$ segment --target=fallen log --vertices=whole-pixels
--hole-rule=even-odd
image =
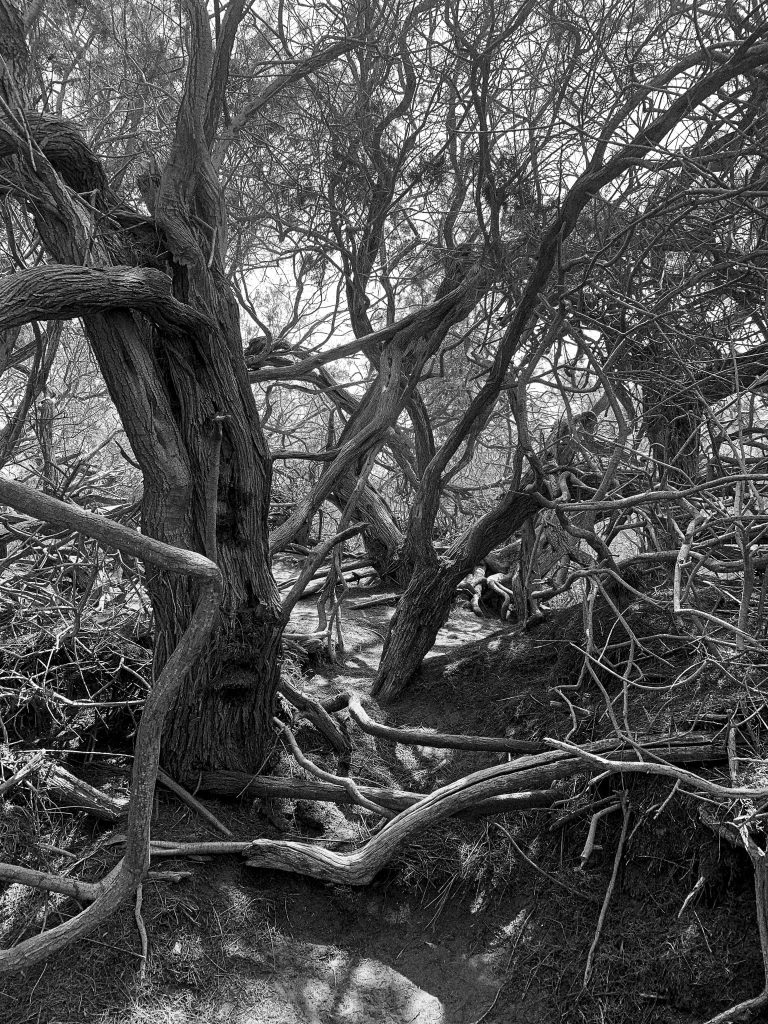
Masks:
[[[6,779],[0,783],[0,796],[9,792],[17,786],[29,775],[33,773],[37,770],[44,759],[44,752],[38,751],[21,767],[12,774]],[[0,770],[5,770],[6,766],[0,763]]]
[[[540,753],[548,749],[546,744],[538,742],[505,738],[475,736],[460,734],[447,734],[415,729],[396,728],[379,723],[372,719],[363,708],[359,700],[351,694],[347,694],[347,707],[353,720],[367,733],[399,743],[449,749],[514,753]]]
[[[234,771],[202,772],[198,792],[217,796],[320,801],[341,804],[353,803],[352,797],[344,787],[316,780],[254,776]],[[548,789],[534,792],[511,793],[480,801],[466,813],[466,817],[477,817],[551,805],[561,795]],[[370,801],[394,811],[402,811],[415,805],[429,794],[369,786],[357,783],[357,789]]]
[[[344,585],[349,587],[362,582],[364,580],[372,579],[378,575],[374,568],[345,572],[340,575],[337,581],[337,587]],[[328,576],[308,585],[301,595],[304,600],[322,593],[328,582]]]
[[[66,769],[56,763],[48,761],[36,769],[38,786],[62,806],[82,810],[101,820],[114,823],[128,812],[128,799],[114,797],[76,777]]]
[[[588,768],[581,757],[560,750],[518,758],[514,761],[484,769],[441,788],[398,815],[360,849],[346,854],[292,841],[256,839],[248,853],[247,866],[292,872],[339,884],[367,885],[392,858],[401,846],[441,820],[477,805],[479,801],[507,794],[512,790],[521,791],[550,785],[553,781],[584,772]],[[716,746],[711,737],[689,736],[645,739],[645,757],[662,757],[669,763],[683,763],[726,758],[725,745]],[[586,749],[592,754],[610,753],[613,761],[640,762],[641,754],[635,749],[620,749],[621,741],[614,739],[591,744]]]
[[[387,605],[393,607],[397,605],[400,594],[385,594],[352,602],[348,602],[347,607],[350,610],[362,610],[374,607]]]
[[[341,574],[350,573],[358,569],[369,568],[372,566],[370,559],[362,558],[341,565]],[[323,568],[312,573],[307,579],[307,583],[313,583],[320,580],[324,585],[328,575],[328,568]],[[299,575],[287,579],[279,584],[279,590],[285,590],[295,585],[302,577],[300,573]],[[359,532],[359,526],[354,532]]]

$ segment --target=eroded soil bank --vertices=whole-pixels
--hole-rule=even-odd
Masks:
[[[561,820],[586,789],[584,777],[563,785],[564,808],[469,821],[452,819],[420,837],[364,890],[324,884],[277,872],[253,871],[235,857],[164,861],[161,868],[192,872],[177,884],[147,882],[142,911],[150,942],[145,980],[139,978],[140,942],[130,905],[107,929],[25,976],[6,977],[0,987],[0,1021],[4,1024],[77,1024],[82,1021],[185,1024],[387,1022],[395,1024],[474,1024],[478,1022],[651,1022],[693,1024],[760,990],[762,974],[748,862],[701,825],[694,803],[667,802],[671,785],[626,780],[631,816],[628,838],[589,985],[583,986],[585,964],[614,862],[622,816],[613,812],[599,822],[595,852],[583,870],[579,864],[591,814]],[[548,672],[553,653],[533,636],[516,637],[457,608],[413,693],[393,708],[382,710],[367,696],[391,607],[383,604],[347,613],[347,664],[303,680],[304,690],[322,696],[348,688],[360,695],[372,715],[392,724],[521,737],[568,728],[568,719],[550,705]],[[290,837],[346,850],[369,835],[365,816],[352,809],[284,801],[227,803],[207,801],[238,839]],[[500,758],[374,740],[349,725],[356,747],[350,770],[361,781],[425,791]],[[10,886],[1,899],[0,922],[5,943],[74,909],[65,899]],[[97,877],[115,860],[110,831],[87,824],[70,833],[68,849],[80,852],[59,861],[84,877]],[[153,832],[156,839],[212,839],[208,827],[167,793],[161,793]],[[2,826],[6,846],[27,827],[22,810],[5,803]],[[296,732],[306,753],[320,761],[329,756],[321,737],[305,726]],[[677,917],[702,872],[708,883]],[[465,652],[468,656],[445,670],[445,654]],[[301,607],[294,628],[309,620],[309,605]],[[301,774],[282,753],[280,770]],[[51,835],[57,835],[56,811],[51,809]]]

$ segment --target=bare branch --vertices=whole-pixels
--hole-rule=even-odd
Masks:
[[[39,320],[64,320],[121,309],[132,309],[149,317],[164,330],[177,334],[188,331],[197,332],[211,327],[207,317],[173,298],[171,279],[158,270],[129,267],[111,267],[99,268],[57,264],[51,264],[18,272],[0,279],[0,330]]]

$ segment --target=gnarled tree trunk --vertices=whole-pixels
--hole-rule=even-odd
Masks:
[[[187,4],[190,32],[188,71],[170,152],[158,182],[149,218],[121,202],[109,188],[103,168],[77,130],[59,118],[39,115],[28,108],[28,58],[22,18],[9,0],[0,0],[0,94],[15,116],[0,116],[0,161],[6,161],[20,200],[33,195],[31,210],[45,250],[56,264],[20,272],[32,276],[16,322],[79,315],[144,477],[143,530],[149,536],[210,556],[223,570],[224,592],[216,630],[169,713],[163,744],[163,762],[180,780],[194,781],[203,768],[256,771],[263,765],[270,729],[271,704],[277,680],[282,627],[276,590],[269,568],[266,525],[271,468],[243,358],[237,305],[225,272],[226,222],[223,199],[211,156],[223,98],[222,76],[244,4],[235,0],[226,11],[230,22],[214,54],[205,5]],[[155,569],[148,579],[155,617],[155,671],[159,672],[192,617],[198,586]],[[12,296],[21,274],[9,278]],[[17,128],[27,124],[33,142]]]
[[[372,692],[381,703],[395,701],[412,681],[424,658],[434,644],[438,632],[448,617],[457,584],[495,547],[540,510],[540,506],[532,493],[512,491],[495,508],[459,537],[442,557],[427,554],[417,562],[410,581],[399,602],[384,644],[381,661]]]

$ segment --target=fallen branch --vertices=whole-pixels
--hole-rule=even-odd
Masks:
[[[37,768],[38,784],[54,799],[61,805],[82,810],[101,820],[114,823],[127,813],[128,800],[113,797],[99,789],[81,780],[61,766],[52,762],[46,762]]]
[[[44,751],[38,751],[20,768],[0,784],[0,796],[4,795],[20,784],[27,776],[35,772],[44,760]]]
[[[159,842],[153,841],[150,845],[150,857],[173,857],[196,856],[225,855],[242,854],[247,852],[251,845],[251,841],[194,842],[190,843],[180,842]]]
[[[313,584],[318,583],[322,586],[327,580],[329,568],[325,566],[305,578],[304,573],[289,578],[281,582],[277,588],[281,591],[286,590],[304,579],[306,584]],[[342,564],[341,569],[342,574],[352,573],[357,570],[373,568],[369,558],[358,558]],[[325,550],[324,559],[327,555],[329,546],[350,538],[365,528],[358,524],[322,545]]]
[[[622,797],[623,822],[622,829],[614,860],[612,872],[602,905],[595,932],[588,954],[583,980],[583,987],[587,986],[592,972],[594,959],[601,935],[603,927],[614,889],[623,852],[630,817],[626,797]]]
[[[246,864],[251,867],[294,872],[339,884],[366,885],[388,863],[401,846],[445,818],[476,805],[478,801],[506,793],[542,787],[544,779],[549,786],[555,779],[568,777],[583,770],[580,759],[564,751],[557,750],[524,757],[479,771],[437,790],[394,818],[360,850],[345,854],[298,842],[260,839],[253,842]],[[647,749],[656,755],[692,761],[702,758],[701,737],[688,736],[677,738],[657,738],[647,742]],[[607,740],[590,745],[590,752],[601,753],[612,752],[616,761],[630,764],[644,753],[633,748],[629,750],[616,749],[620,740]],[[707,746],[712,751],[713,743],[708,739]]]
[[[595,812],[592,816],[588,833],[580,858],[580,869],[584,870],[589,861],[594,850],[597,828],[599,822],[601,818],[616,810],[621,809],[623,803],[617,802],[612,802],[611,804]]]
[[[282,678],[278,685],[278,689],[288,701],[302,712],[316,728],[328,741],[335,750],[341,753],[349,753],[352,748],[351,743],[319,701],[303,693],[286,680]]]
[[[203,772],[200,783],[200,791],[222,796],[235,797],[241,796],[266,800],[282,799],[318,801],[340,804],[352,803],[350,795],[342,786],[318,781],[293,778],[277,778],[266,776],[251,776],[245,773],[231,771]],[[526,794],[523,798],[518,792],[479,801],[469,810],[463,813],[468,817],[476,817],[536,807],[547,807],[557,799],[559,794],[546,788]],[[425,794],[358,784],[359,791],[367,798],[384,807],[397,811],[401,811],[413,806],[423,799]]]
[[[353,585],[361,583],[362,581],[372,579],[378,575],[375,569],[361,569],[348,572],[346,569],[336,577],[335,589],[340,590],[345,584],[347,588]],[[306,587],[302,595],[304,599],[322,594],[325,589],[329,586],[329,577],[325,577],[312,583]]]
[[[346,705],[352,718],[367,733],[399,743],[449,749],[515,753],[539,753],[548,749],[544,743],[504,738],[474,736],[458,734],[443,734],[424,730],[396,728],[379,723],[372,719],[363,708],[358,698],[348,693]]]
[[[399,594],[386,594],[351,602],[347,604],[348,609],[356,611],[383,605],[396,606],[399,599]]]
[[[545,738],[547,744],[564,752],[570,753],[593,765],[597,765],[606,772],[629,772],[659,775],[675,779],[694,788],[725,799],[744,798],[762,799],[768,796],[768,787],[726,787],[671,764],[652,761],[624,762],[612,761],[589,749],[549,738]]]
[[[73,918],[0,953],[0,973],[31,967],[98,928],[129,898],[135,894],[149,867],[150,827],[163,724],[174,698],[195,661],[207,644],[221,600],[222,578],[217,566],[201,555],[173,547],[143,535],[131,529],[13,482],[0,478],[0,501],[37,518],[75,530],[167,571],[194,577],[201,583],[198,601],[190,622],[147,697],[136,737],[124,857],[102,882],[104,889],[95,901]]]
[[[176,795],[188,806],[213,827],[217,831],[226,836],[234,835],[212,812],[203,805],[183,787],[174,780],[162,769],[158,769],[157,780]]]

